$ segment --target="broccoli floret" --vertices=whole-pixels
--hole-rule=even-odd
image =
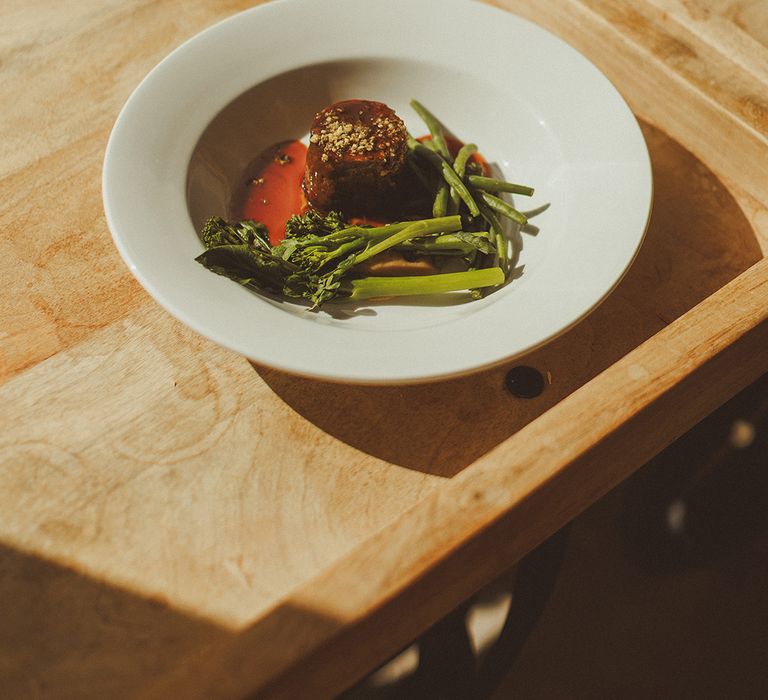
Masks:
[[[219,217],[211,217],[206,222],[201,233],[201,240],[207,249],[225,245],[244,245],[266,251],[270,250],[268,233],[265,225],[259,222],[248,220],[233,222],[228,222]]]
[[[332,211],[325,215],[323,215],[314,210],[310,210],[302,215],[295,215],[290,218],[286,224],[286,238],[298,238],[309,235],[320,236],[325,236],[331,233],[344,229],[347,225],[341,212]]]

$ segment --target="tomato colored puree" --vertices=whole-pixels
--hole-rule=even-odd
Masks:
[[[271,244],[275,245],[285,238],[285,224],[291,216],[302,213],[306,205],[301,186],[305,166],[307,147],[299,141],[286,141],[270,148],[260,155],[252,177],[248,183],[242,213],[242,219],[251,219],[262,222],[267,228]]]

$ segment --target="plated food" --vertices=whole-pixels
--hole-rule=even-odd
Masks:
[[[428,0],[401,0],[363,5],[357,0],[283,0],[258,6],[206,29],[163,60],[134,91],[115,123],[105,155],[103,177],[105,214],[115,242],[128,268],[162,307],[196,332],[262,365],[301,375],[357,383],[411,383],[456,376],[517,357],[563,333],[593,310],[620,281],[641,245],[650,208],[652,185],[648,152],[634,116],[611,83],[579,53],[548,32],[508,12],[471,0],[446,0],[438,14]],[[511,205],[526,212],[553,203],[521,231],[508,219],[509,282],[475,298],[466,290],[422,296],[397,296],[384,303],[322,302],[323,313],[306,312],[312,301],[268,292],[255,294],[193,261],[206,250],[199,235],[211,215],[235,222],[247,218],[231,204],[249,192],[243,180],[254,157],[280,142],[304,139],[319,109],[350,97],[369,97],[389,106],[417,138],[425,130],[409,100],[415,96],[463,139],[477,142],[499,176],[537,186],[532,198],[512,194]],[[483,50],[455,51],[472,35],[482,37]],[[345,26],[343,43],[336,32],[317,32],[318,21]],[[407,15],[409,26],[430,27],[417,43],[402,26]],[[286,50],[286,35],[313,37]],[[298,190],[305,171],[274,165],[293,174]],[[396,218],[437,218],[428,210]],[[425,161],[426,173],[437,183],[437,169]],[[395,219],[359,222],[372,227]]]
[[[474,299],[509,280],[510,241],[500,220],[504,217],[519,227],[527,224],[527,217],[502,198],[504,192],[532,196],[533,188],[493,178],[475,144],[459,142],[430,111],[415,99],[410,104],[425,122],[430,134],[416,140],[393,110],[381,102],[357,99],[335,102],[314,115],[306,151],[298,140],[270,147],[249,179],[242,209],[244,220],[230,222],[216,216],[207,219],[200,236],[207,250],[195,259],[210,270],[254,290],[310,302],[312,310],[335,298],[355,302],[365,299],[439,294],[466,290]]]

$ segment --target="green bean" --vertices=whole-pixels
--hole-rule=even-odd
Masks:
[[[498,264],[506,273],[507,261],[507,243],[501,223],[493,210],[481,199],[479,205],[483,218],[485,218],[494,234],[497,252]]]
[[[433,139],[426,139],[420,142],[424,146],[434,152],[440,154],[439,150],[437,145]]]
[[[458,152],[453,165],[453,169],[462,181],[465,175],[466,165],[472,154],[477,151],[477,145],[470,143],[462,146]],[[451,200],[450,209],[451,213],[458,212],[461,200],[460,194],[453,187],[451,190]]]
[[[438,119],[425,107],[415,99],[410,102],[411,106],[425,123],[432,137],[432,140],[437,148],[438,153],[450,162],[451,158],[445,137],[443,128]]]
[[[455,189],[449,186],[449,195],[447,205],[447,215],[453,215],[459,213],[461,201],[462,201]]]
[[[434,217],[442,217],[447,215],[450,189],[446,183],[442,182],[438,187],[433,204],[432,212]]]
[[[407,163],[410,168],[426,191],[430,194],[434,189],[434,181],[428,177],[426,173],[418,166],[413,158],[407,156]]]
[[[407,135],[407,144],[408,148],[412,151],[416,151],[418,147],[424,145],[416,139],[409,133]]]
[[[433,165],[439,169],[444,179],[458,194],[467,206],[472,216],[478,216],[480,212],[477,204],[466,186],[456,173],[451,166],[442,156],[426,147],[422,144],[413,140],[409,140],[409,146],[412,148],[413,152],[421,155]]]
[[[526,224],[528,220],[526,216],[501,199],[485,192],[481,192],[481,199],[492,209],[496,212],[508,218],[522,226]]]
[[[459,176],[463,178],[465,173],[466,165],[469,159],[477,150],[477,146],[471,142],[467,144],[464,144],[458,152],[454,164],[454,169]]]
[[[415,140],[409,140],[408,144],[413,153],[417,154],[423,157],[433,165],[439,169],[440,169],[443,162],[445,162],[443,158],[435,151],[429,148],[422,143]]]
[[[441,167],[442,174],[447,183],[454,189],[467,206],[472,216],[478,216],[480,212],[477,204],[466,186],[453,169],[447,162],[443,161]]]
[[[534,192],[533,188],[527,186],[516,184],[493,178],[475,175],[469,175],[468,180],[469,184],[481,190],[489,192],[508,192],[528,196],[532,196]]]

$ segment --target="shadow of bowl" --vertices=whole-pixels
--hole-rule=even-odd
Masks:
[[[656,192],[653,212],[646,239],[637,259],[619,286],[593,313],[561,337],[517,361],[457,379],[427,385],[374,387],[348,385],[305,379],[255,365],[265,382],[292,408],[327,433],[360,450],[394,464],[450,478],[741,273],[763,257],[756,235],[740,206],[715,173],[665,133],[644,122],[642,128],[651,153]],[[544,392],[534,400],[515,399],[503,388],[506,371],[519,362],[536,367],[549,379]]]

